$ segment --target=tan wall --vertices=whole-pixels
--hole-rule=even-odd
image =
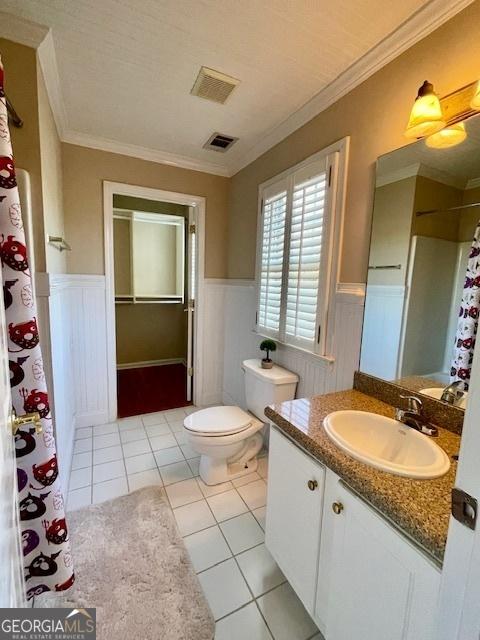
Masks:
[[[5,87],[6,93],[24,123],[22,128],[18,129],[11,125],[10,129],[16,166],[24,169],[30,174],[32,203],[33,227],[35,242],[35,253],[36,267],[38,271],[45,271],[46,266],[44,234],[40,146],[39,119],[37,85],[37,70],[36,51],[31,48],[0,38],[0,53],[5,71]]]
[[[43,74],[39,64],[37,64],[39,125],[43,205],[45,234],[60,237],[65,237],[63,205],[62,162],[61,144],[46,90]],[[53,246],[46,244],[46,270],[51,273],[66,273],[66,252],[61,252]]]
[[[114,219],[113,226],[114,260],[114,287],[115,295],[120,296],[125,296],[132,295],[133,286],[132,277],[133,277],[131,259],[131,235],[130,230],[131,220],[123,219]]]
[[[463,191],[454,187],[423,176],[417,176],[414,207],[412,214],[412,235],[419,235],[439,238],[456,242],[458,238],[458,231],[460,218],[458,210],[449,212],[444,210],[462,204]],[[424,211],[438,209],[438,212],[421,216],[415,216],[417,211]]]
[[[171,358],[186,358],[186,315],[183,311],[183,304],[136,304],[134,305],[116,305],[117,364],[121,364]]]
[[[72,251],[67,258],[68,272],[73,273],[104,274],[103,225],[103,203],[102,180],[120,182],[206,197],[205,277],[222,278],[227,276],[227,201],[228,179],[208,174],[160,164],[122,155],[85,148],[69,144],[62,144],[64,170],[63,174],[66,233],[67,241],[72,245]]]
[[[344,238],[340,278],[343,282],[364,282],[366,277],[376,157],[408,143],[403,135],[410,109],[418,88],[426,78],[433,82],[437,91],[443,95],[479,78],[480,41],[477,28],[480,23],[480,0],[477,1],[422,41],[404,53],[369,79],[234,176],[232,180],[229,213],[228,273],[230,278],[254,278],[258,184],[262,182],[345,136],[351,136]]]

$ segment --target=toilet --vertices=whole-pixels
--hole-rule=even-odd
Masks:
[[[262,369],[260,359],[249,359],[242,362],[244,377],[247,412],[237,406],[217,406],[199,410],[186,417],[184,424],[188,444],[200,455],[199,475],[207,485],[219,484],[256,471],[258,463],[257,456],[263,445],[264,409],[268,405],[294,399],[298,380],[297,375],[275,364],[271,369]]]

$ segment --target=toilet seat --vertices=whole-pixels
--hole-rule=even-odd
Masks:
[[[210,437],[231,435],[243,432],[249,428],[254,420],[254,417],[237,406],[218,406],[202,409],[191,414],[184,419],[184,425],[185,429],[197,435],[210,436]]]

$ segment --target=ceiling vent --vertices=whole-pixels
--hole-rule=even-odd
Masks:
[[[209,68],[202,66],[190,94],[222,104],[224,104],[234,88],[238,85],[240,81],[234,78]]]
[[[230,136],[216,132],[211,136],[203,146],[206,149],[213,150],[219,152],[225,152],[231,148],[238,139],[239,138]]]

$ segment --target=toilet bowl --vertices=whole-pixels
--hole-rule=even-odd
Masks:
[[[201,456],[199,472],[202,479],[206,484],[212,485],[222,483],[257,470],[257,455],[263,445],[263,439],[260,431],[265,424],[252,415],[235,406],[218,406],[201,410],[189,415],[184,422],[188,443]]]
[[[245,389],[248,412],[237,406],[219,406],[202,409],[191,414],[184,419],[184,428],[189,446],[200,455],[199,473],[202,480],[209,485],[219,484],[256,471],[258,463],[257,456],[263,445],[264,409],[267,405],[294,398],[298,377],[294,374],[276,365],[267,370],[261,368],[260,359],[245,360],[241,365],[245,375]]]

